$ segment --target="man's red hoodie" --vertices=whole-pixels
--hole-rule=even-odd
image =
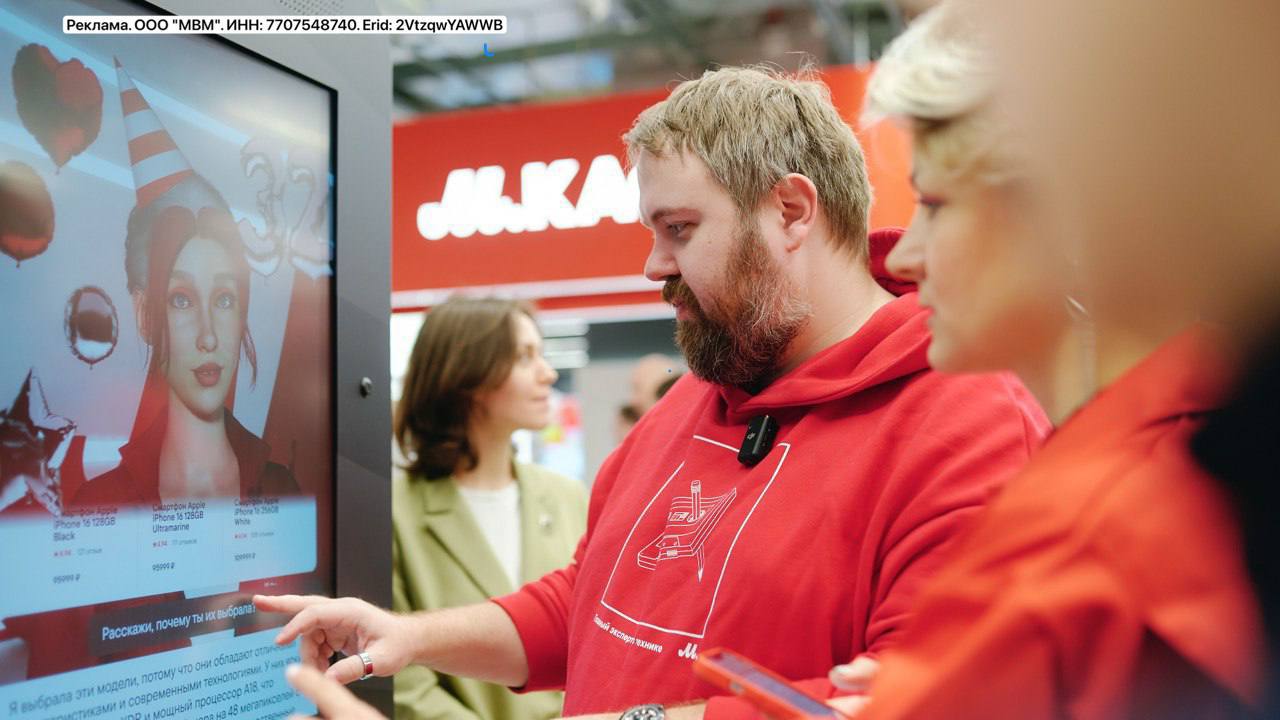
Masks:
[[[793,679],[824,678],[831,666],[892,644],[921,585],[939,566],[942,548],[1002,483],[1023,466],[1049,429],[1048,421],[1025,389],[1011,375],[945,375],[928,370],[926,312],[909,293],[884,306],[850,338],[831,346],[754,395],[686,376],[647,414],[603,465],[593,487],[586,532],[570,565],[497,600],[518,628],[530,666],[527,689],[566,688],[565,715],[621,710],[642,703],[678,704],[719,694],[693,675],[690,665],[699,650],[720,646],[733,649]],[[749,419],[766,413],[780,425],[772,450],[753,468],[737,461]],[[752,715],[752,707],[736,697],[719,697],[707,705],[709,719]],[[831,687],[816,679],[809,689],[826,695]]]

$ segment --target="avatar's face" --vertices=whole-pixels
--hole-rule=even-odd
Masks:
[[[168,355],[165,373],[173,394],[195,415],[207,419],[219,417],[237,370],[244,327],[240,296],[231,259],[223,246],[215,240],[198,236],[186,243],[176,259],[170,278],[165,301],[168,335]]]

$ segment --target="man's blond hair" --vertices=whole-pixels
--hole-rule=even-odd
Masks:
[[[811,70],[792,76],[765,67],[730,67],[705,72],[700,78],[681,83],[668,98],[644,110],[623,138],[633,165],[642,151],[657,156],[688,151],[700,159],[733,199],[743,218],[749,217],[779,181],[790,172],[804,175],[816,185],[820,205],[829,223],[833,244],[858,258],[865,258],[868,215],[871,197],[862,148],[832,103],[829,90]]]

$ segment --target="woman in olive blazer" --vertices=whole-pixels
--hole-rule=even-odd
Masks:
[[[471,604],[515,590],[486,541],[452,480],[423,480],[398,471],[393,479],[394,555],[393,609],[400,611],[441,608]],[[395,677],[396,718],[482,718],[494,720],[540,720],[561,716],[562,692],[543,692],[517,694],[504,687],[475,680],[441,675],[421,665],[410,665]],[[520,491],[521,542],[521,584],[567,564],[585,528],[586,496],[581,483],[535,465],[517,464],[516,473]]]
[[[393,477],[393,609],[408,612],[469,605],[512,592],[520,585],[568,564],[585,529],[587,500],[583,484],[538,466],[515,462],[511,436],[518,429],[540,430],[551,422],[549,398],[557,374],[543,359],[541,336],[527,306],[506,300],[453,298],[428,313],[414,345],[394,421],[401,458]],[[544,720],[562,715],[562,694],[542,692],[518,695],[501,686],[436,673],[424,666],[410,666],[395,676],[396,718],[460,720]]]

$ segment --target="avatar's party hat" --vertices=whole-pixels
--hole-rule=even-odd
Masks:
[[[190,164],[180,151],[154,111],[136,87],[118,59],[114,62],[116,69],[138,207],[143,207],[186,178],[194,174]]]

